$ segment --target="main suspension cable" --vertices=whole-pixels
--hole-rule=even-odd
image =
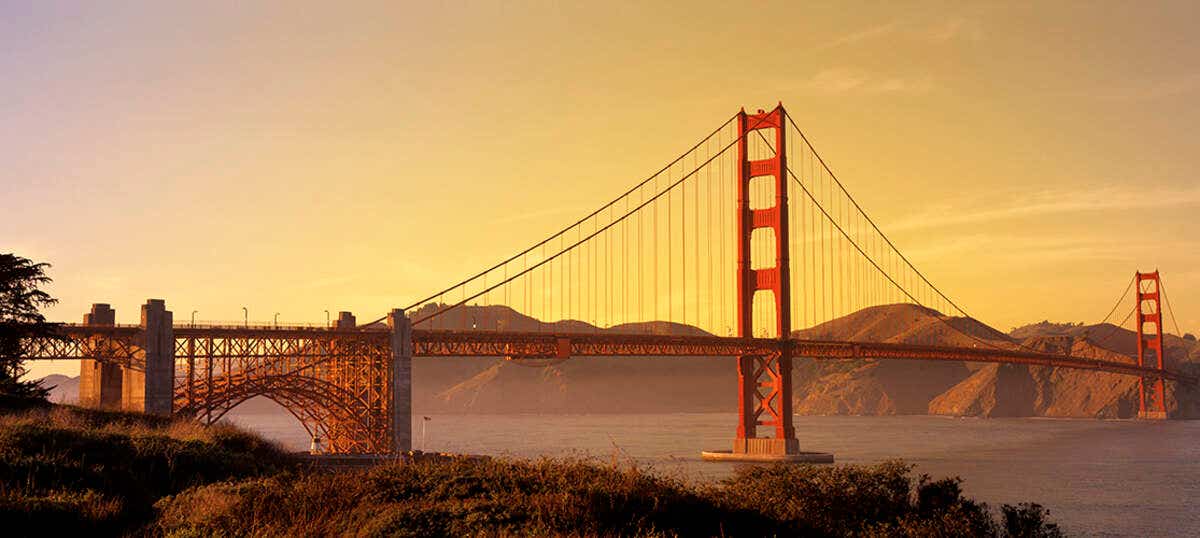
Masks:
[[[741,134],[723,148],[716,154],[711,156],[697,167],[670,184],[664,189],[636,207],[631,211],[625,213],[615,220],[610,221],[607,225],[600,227],[582,239],[572,244],[563,250],[543,259],[537,263],[524,268],[521,272],[475,294],[464,298],[455,304],[414,320],[413,325],[433,319],[447,312],[462,306],[479,297],[495,289],[544,265],[604,232],[674,189],[727,151],[744,138],[745,134]],[[766,120],[765,115],[748,130],[753,130]],[[671,163],[681,161],[682,156]],[[717,131],[708,136],[714,136]],[[460,286],[454,286],[449,289],[453,289]],[[722,128],[729,123],[728,120]],[[616,200],[605,206],[613,204]],[[694,148],[699,147],[698,143]]]
[[[524,250],[484,270],[479,273],[456,284],[450,286],[441,292],[432,294],[424,299],[417,301],[405,308],[406,311],[421,305],[447,292],[476,280],[485,274],[495,270],[542,246],[559,237],[590,219],[597,216],[637,190],[702,146],[708,140],[726,128],[738,115],[735,114],[689,149],[664,166],[656,172],[615,198],[577,221]]]
[[[928,286],[944,300],[964,316],[972,317],[963,309],[931,283],[896,247],[862,208],[829,167],[791,116],[785,112],[785,117],[800,136],[812,154],[854,206],[876,232],[899,257]]]
[[[1181,338],[1184,336],[1179,327],[1168,297],[1166,293],[1165,286],[1160,275],[1158,284],[1161,290],[1165,304],[1170,315],[1174,326],[1176,330],[1176,334]]]
[[[1130,279],[1130,283],[1120,297],[1117,302],[1109,313],[1104,318],[1098,325],[1102,325],[1108,321],[1111,317],[1117,310],[1126,297],[1136,281],[1136,277]]]

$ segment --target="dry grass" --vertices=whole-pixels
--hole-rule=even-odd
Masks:
[[[1047,523],[1039,506],[1007,507],[1000,519],[984,506],[962,497],[957,480],[912,480],[910,467],[895,461],[873,466],[783,466],[749,467],[723,483],[699,487],[662,476],[579,460],[547,460],[533,461],[461,458],[385,466],[365,471],[300,474],[197,487],[159,502],[158,532],[170,535],[341,536],[980,536],[1057,536],[1058,529]]]
[[[143,525],[153,518],[152,504],[160,497],[200,485],[226,480],[274,474],[291,467],[290,458],[277,446],[247,432],[226,426],[208,428],[192,422],[124,413],[95,411],[65,406],[53,406],[0,415],[0,520],[20,522],[18,529],[38,529],[40,533],[58,534],[85,528],[111,534]]]

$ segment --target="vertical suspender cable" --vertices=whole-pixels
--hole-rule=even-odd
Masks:
[[[700,200],[699,196],[700,188],[700,182],[699,177],[695,177],[693,181],[693,195],[694,207],[693,215],[694,229],[694,246],[693,253],[695,260],[694,265],[695,269],[694,282],[695,293],[693,297],[694,309],[694,323],[698,328],[701,324],[700,317],[700,249],[700,221],[699,217],[700,211]],[[695,160],[693,169],[695,169]]]

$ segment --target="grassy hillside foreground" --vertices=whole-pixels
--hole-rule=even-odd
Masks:
[[[1006,506],[997,512],[961,496],[957,479],[913,479],[911,467],[897,461],[871,466],[762,466],[742,468],[733,478],[717,484],[696,485],[634,469],[574,460],[521,461],[479,458],[449,458],[342,472],[305,468],[270,442],[231,427],[205,427],[192,423],[58,406],[0,415],[0,517],[5,535],[57,535],[69,532],[180,536],[239,535],[274,536],[460,536],[464,535],[819,536],[1058,536],[1038,505]]]

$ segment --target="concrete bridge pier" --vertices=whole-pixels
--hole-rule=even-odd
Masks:
[[[407,452],[412,449],[412,380],[411,376],[413,351],[412,328],[411,321],[402,309],[394,309],[387,315],[387,323],[391,330],[391,364],[389,370],[392,395],[390,425],[392,454]]]
[[[174,353],[173,314],[165,309],[165,302],[160,299],[150,299],[142,306],[141,319],[143,356],[126,365],[114,360],[81,359],[80,386],[80,406],[95,408],[132,411],[168,416],[173,412]],[[115,312],[108,304],[96,303],[84,317],[84,324],[95,326],[115,326]],[[91,338],[104,339],[98,335]]]
[[[122,408],[122,367],[114,362],[83,358],[80,362],[79,405],[90,408],[118,410]],[[92,305],[91,311],[83,315],[83,324],[90,326],[115,326],[115,312],[109,304],[97,303]]]
[[[122,406],[125,410],[165,416],[170,416],[173,410],[175,366],[175,342],[173,328],[173,313],[166,310],[164,299],[149,299],[141,309],[141,323],[144,339],[144,363],[134,364],[124,370]]]

